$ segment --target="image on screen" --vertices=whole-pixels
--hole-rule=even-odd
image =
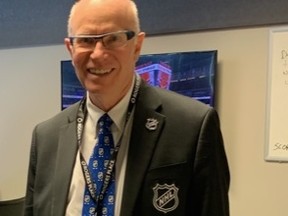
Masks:
[[[183,95],[191,97],[211,106],[214,106],[215,94],[215,81],[217,66],[217,53],[216,49],[211,51],[207,51],[179,52],[171,53],[151,54],[141,55],[136,65],[136,72],[150,85],[155,86],[176,92]],[[86,92],[78,80],[73,67],[71,60],[61,61],[61,108],[63,109],[78,101],[83,97]]]

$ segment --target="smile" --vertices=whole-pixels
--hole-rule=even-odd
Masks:
[[[113,69],[108,70],[106,69],[88,69],[89,73],[91,73],[97,75],[101,75],[111,73]]]

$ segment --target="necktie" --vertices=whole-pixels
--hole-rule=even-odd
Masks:
[[[110,126],[113,122],[108,114],[104,114],[98,121],[98,141],[95,146],[92,154],[89,161],[89,170],[93,180],[96,190],[97,197],[100,193],[103,185],[103,181],[107,166],[112,154],[114,150],[114,144]],[[98,212],[97,216],[114,216],[114,205],[115,185],[114,176],[113,174],[108,187],[105,192],[103,202],[96,204],[92,198],[86,185],[85,189],[84,200],[83,205],[82,216],[93,216],[97,213],[95,207],[97,204]]]

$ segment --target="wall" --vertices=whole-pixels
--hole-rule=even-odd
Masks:
[[[0,200],[12,199],[24,196],[26,180],[27,166],[31,133],[33,128],[36,123],[47,118],[56,113],[60,110],[60,66],[59,61],[62,59],[68,59],[69,57],[63,46],[49,46],[42,47],[0,50],[0,69],[1,73],[0,86],[1,109],[0,114],[0,186]]]
[[[231,171],[231,183],[230,194],[231,216],[287,216],[286,203],[287,192],[285,187],[288,177],[288,168],[286,163],[269,163],[264,161],[265,123],[265,115],[268,62],[269,28],[253,28],[248,29],[227,30],[148,37],[144,45],[143,53],[157,53],[175,51],[194,51],[218,49],[218,63],[219,61],[217,108],[219,112],[225,144]],[[60,59],[69,59],[63,45],[55,46],[8,50],[0,50],[0,65],[2,76],[0,82],[0,92],[2,100],[1,104],[0,121],[6,123],[0,125],[0,168],[1,172],[0,179],[0,200],[23,196],[25,191],[26,175],[29,148],[32,129],[35,123],[47,118],[60,110]]]

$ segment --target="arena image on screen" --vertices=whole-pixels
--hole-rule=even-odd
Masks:
[[[211,106],[214,106],[215,94],[215,82],[217,67],[217,53],[216,49],[211,51],[203,51],[181,52],[168,53],[150,54],[141,55],[136,65],[136,71],[148,84],[173,91],[177,92],[177,93],[191,97]],[[78,80],[76,75],[71,60],[67,60],[65,61],[61,61],[61,108],[63,109],[80,100],[86,92]]]

